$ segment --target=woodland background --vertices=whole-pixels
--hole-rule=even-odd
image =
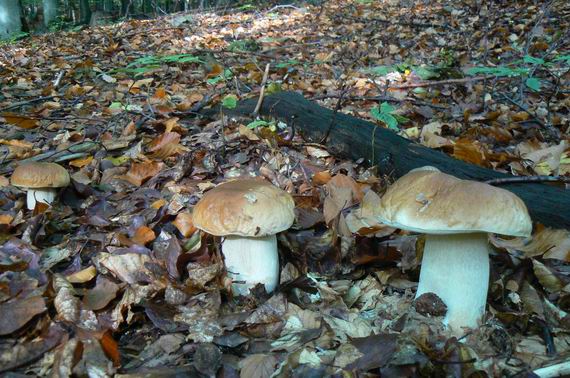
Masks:
[[[570,175],[570,3],[566,1],[377,1],[359,0],[283,3],[183,1],[36,1],[4,0],[0,2],[0,296],[0,372],[9,376],[150,376],[289,377],[362,376],[547,377],[570,361],[570,223],[568,179]],[[362,220],[389,185],[409,170],[427,162],[462,177],[490,182],[525,197],[535,225],[530,239],[492,237],[491,276],[485,324],[460,340],[444,333],[440,316],[414,302],[423,246],[422,236]],[[232,298],[217,240],[195,230],[191,210],[204,193],[224,180],[259,175],[295,196],[296,223],[279,237],[281,276],[279,289],[270,296],[261,289],[247,297]],[[25,193],[9,184],[14,167],[25,161],[58,162],[73,178],[52,207],[25,208]]]

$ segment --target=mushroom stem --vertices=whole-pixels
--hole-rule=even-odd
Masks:
[[[55,200],[57,193],[57,189],[53,188],[42,188],[40,189],[28,189],[27,194],[27,205],[28,209],[32,210],[35,208],[36,202],[40,202],[45,203],[49,205]]]
[[[486,233],[471,233],[469,234],[427,234],[426,238],[420,276],[420,280],[416,297],[428,292],[434,293],[440,297],[447,306],[447,312],[444,321],[454,335],[459,336],[463,335],[465,331],[463,327],[475,328],[479,326],[484,315],[489,281],[489,245]]]
[[[276,288],[279,280],[279,259],[277,249],[277,242],[275,234],[270,236],[257,238],[237,236],[227,236],[222,243],[222,250],[225,260],[226,269],[230,278],[234,281],[239,281],[232,284],[232,288],[235,295],[248,295],[250,289],[259,283],[264,284],[267,292],[270,293]]]

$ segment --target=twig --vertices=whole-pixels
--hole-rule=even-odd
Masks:
[[[302,9],[292,5],[288,4],[285,4],[281,5],[277,5],[266,11],[265,13],[270,13],[278,9],[291,8],[295,10],[299,11]]]
[[[570,373],[570,361],[566,361],[553,365],[540,368],[533,371],[534,374],[541,378],[559,377],[566,376]]]
[[[261,108],[264,97],[265,90],[265,86],[267,81],[269,72],[270,64],[268,63],[265,68],[264,74],[261,85],[260,95],[256,106],[252,115],[255,117],[257,117]]]
[[[485,181],[486,184],[493,185],[515,184],[518,183],[532,183],[551,182],[555,182],[570,183],[570,177],[562,176],[518,176],[514,177],[495,179]]]
[[[418,83],[413,83],[393,86],[389,86],[388,89],[405,89],[423,87],[452,84],[458,84],[477,81],[481,81],[497,77],[494,75],[488,75],[486,76],[477,76],[459,79],[452,79],[436,81],[426,81]],[[512,79],[511,77],[504,76],[506,77],[497,78],[501,80]]]
[[[64,69],[63,71],[62,69],[58,74],[56,78],[53,83],[53,87],[56,88],[60,85],[62,79],[65,73]]]
[[[537,117],[537,115],[532,112],[525,106],[512,99],[503,93],[500,93],[503,98],[512,104],[516,106],[528,114],[532,117],[533,117],[533,121],[534,121],[544,128],[548,130],[552,135],[552,136],[555,140],[557,137],[556,132],[552,130],[552,128],[548,126]]]
[[[344,100],[357,101],[381,101],[392,102],[397,103],[410,102],[416,105],[433,107],[437,109],[445,110],[449,108],[446,106],[434,104],[427,102],[415,99],[408,97],[401,99],[389,96],[344,96]],[[314,100],[321,100],[329,98],[338,98],[342,95],[334,94],[328,95],[321,95],[308,98]]]
[[[45,101],[46,100],[50,100],[59,96],[50,95],[52,96],[45,96],[36,98],[29,100],[16,103],[13,104],[6,107],[2,109],[0,109],[0,112],[2,112],[10,109],[19,107],[23,106],[37,102]]]
[[[350,89],[346,87],[346,85],[344,81],[343,82],[341,86],[341,93],[338,97],[338,100],[332,115],[330,123],[325,134],[321,140],[320,139],[319,144],[327,145],[326,144],[326,142],[335,124],[338,112],[341,108],[344,97],[348,92]]]

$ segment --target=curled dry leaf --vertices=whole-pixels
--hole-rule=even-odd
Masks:
[[[570,261],[570,231],[558,229],[553,229],[545,227],[539,227],[535,234],[534,233],[531,240],[523,238],[503,239],[495,235],[491,235],[490,240],[495,246],[509,250],[516,250],[524,253],[526,257],[531,257],[542,256],[546,259],[556,259],[568,262]]]
[[[116,277],[122,281],[130,284],[134,284],[140,281],[147,282],[149,281],[150,274],[144,263],[150,262],[150,257],[144,254],[130,253],[119,255],[112,255],[108,253],[100,253],[98,261],[99,263],[113,273]]]
[[[14,299],[0,304],[0,335],[7,335],[21,328],[22,327],[35,316],[42,313],[47,310],[46,304],[44,298],[40,296],[34,296],[23,299]]]
[[[111,332],[108,330],[104,332],[100,339],[100,343],[104,353],[113,363],[116,367],[120,366],[120,355],[119,348],[117,343],[114,339]]]
[[[67,281],[71,283],[84,283],[89,281],[94,278],[97,274],[96,268],[94,266],[90,266],[78,272],[72,274],[66,277]]]
[[[541,284],[548,292],[552,293],[556,293],[560,291],[564,286],[562,282],[550,269],[540,262],[533,259],[533,270],[535,275]]]
[[[54,305],[59,316],[65,321],[74,323],[78,321],[80,313],[80,307],[81,305],[79,300],[75,295],[75,291],[72,285],[61,275],[54,275],[54,288],[57,293],[54,301]]]
[[[148,150],[153,158],[160,159],[165,159],[176,154],[189,150],[187,148],[179,144],[180,140],[180,134],[173,132],[166,132],[151,141],[148,146]]]
[[[164,168],[164,164],[160,162],[146,162],[142,163],[132,163],[132,164],[128,172],[124,175],[116,177],[125,180],[136,186],[140,186],[149,179],[153,177],[160,172]]]

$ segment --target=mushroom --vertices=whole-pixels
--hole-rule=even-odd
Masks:
[[[193,221],[197,228],[210,234],[223,237],[222,249],[228,274],[233,281],[232,288],[235,294],[245,295],[258,283],[264,284],[266,291],[271,292],[276,288],[279,278],[279,261],[276,234],[289,228],[294,220],[294,201],[288,193],[262,179],[240,179],[235,181],[224,183],[207,192],[193,209]]]
[[[27,208],[31,210],[35,208],[36,202],[41,202],[49,205],[54,201],[57,194],[57,188],[64,187],[68,185],[70,181],[70,177],[66,169],[56,163],[38,162],[21,163],[14,171],[11,177],[11,185],[27,190]]]
[[[448,308],[444,321],[452,334],[459,336],[464,332],[464,327],[475,328],[480,324],[484,315],[489,281],[489,253],[491,248],[488,242],[488,233],[527,237],[532,232],[532,224],[526,207],[521,199],[509,191],[478,182],[463,180],[441,172],[435,167],[422,167],[411,171],[391,185],[382,198],[377,216],[381,222],[394,227],[426,234],[420,277],[416,298],[425,293],[432,292],[441,298]]]

